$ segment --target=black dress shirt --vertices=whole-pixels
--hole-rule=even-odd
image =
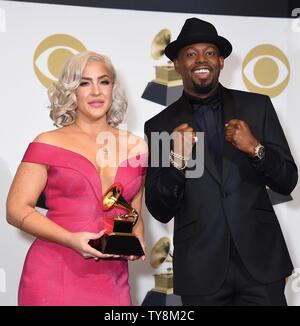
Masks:
[[[191,105],[191,108],[198,126],[204,133],[205,140],[207,143],[209,150],[213,157],[219,173],[221,176],[222,164],[222,153],[224,138],[224,122],[222,108],[222,103],[221,90],[219,86],[216,93],[208,98],[204,99],[198,98],[184,92],[185,97],[186,97]]]

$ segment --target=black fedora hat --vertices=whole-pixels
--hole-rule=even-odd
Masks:
[[[229,56],[232,51],[232,45],[228,40],[223,37],[219,36],[215,27],[210,23],[197,18],[188,18],[185,22],[176,40],[168,44],[165,50],[165,54],[169,59],[173,61],[177,57],[179,50],[188,45],[196,43],[210,43],[215,44],[219,48],[221,56],[225,58]]]

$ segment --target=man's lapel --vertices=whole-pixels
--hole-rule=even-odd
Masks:
[[[229,120],[238,118],[237,117],[236,106],[231,92],[227,89],[222,86],[222,96],[223,110],[224,124],[228,123]],[[223,147],[222,164],[222,178],[223,184],[224,184],[228,176],[231,164],[232,158],[236,153],[234,146],[224,139]]]

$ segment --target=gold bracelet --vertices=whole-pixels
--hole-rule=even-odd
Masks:
[[[35,208],[34,210],[25,215],[21,220],[19,227],[22,231],[23,230],[23,226],[25,219],[31,215],[32,213],[36,212]]]

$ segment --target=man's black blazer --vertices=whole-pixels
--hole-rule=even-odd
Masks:
[[[222,176],[218,171],[205,143],[204,156],[204,172],[201,178],[185,178],[185,173],[172,167],[149,167],[146,178],[145,193],[146,206],[156,220],[166,223],[174,217],[174,251],[173,255],[174,273],[174,293],[181,295],[207,295],[216,292],[221,286],[226,276],[229,258],[230,237],[231,237],[241,258],[247,269],[256,280],[265,284],[279,280],[291,274],[293,267],[278,221],[267,193],[266,186],[282,194],[290,194],[296,185],[298,177],[297,169],[281,126],[269,97],[263,95],[222,88],[222,105],[224,124],[233,118],[243,120],[248,123],[253,133],[266,149],[265,159],[257,165],[247,155],[238,150],[224,139],[222,166]],[[183,95],[181,98],[145,123],[145,133],[148,139],[150,152],[149,163],[151,165],[151,133],[166,131],[172,134],[173,129],[183,123],[187,123],[200,132],[186,99]]]

